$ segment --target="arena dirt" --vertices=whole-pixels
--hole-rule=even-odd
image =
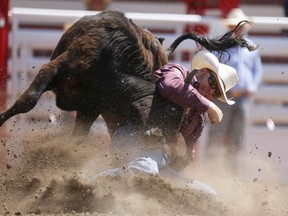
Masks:
[[[7,138],[1,138],[1,144],[0,209],[0,214],[24,215],[28,214],[51,215],[163,215],[248,215],[288,215],[287,203],[288,191],[287,186],[280,184],[277,179],[261,181],[257,179],[233,174],[219,161],[207,165],[197,162],[183,170],[184,174],[212,186],[219,195],[215,198],[202,193],[175,186],[168,183],[156,177],[131,176],[128,172],[120,177],[104,176],[96,180],[92,178],[98,173],[107,169],[111,168],[111,160],[108,149],[110,138],[106,135],[91,136],[87,139],[71,138],[70,133],[39,129],[34,128],[20,139],[15,134]],[[260,167],[258,171],[267,167],[264,162],[258,162]]]

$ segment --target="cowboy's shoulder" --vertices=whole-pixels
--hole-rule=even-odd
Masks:
[[[178,63],[173,63],[175,64],[171,64],[171,67],[175,68],[179,70],[184,73],[188,73],[189,71],[186,67]]]
[[[186,74],[190,71],[187,68],[182,65],[181,65],[177,63],[169,63],[165,65],[160,68],[161,71],[169,71],[167,70],[172,71],[180,71],[182,73]]]

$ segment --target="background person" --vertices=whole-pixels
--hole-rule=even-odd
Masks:
[[[245,139],[245,128],[247,125],[249,118],[249,113],[250,99],[257,90],[262,78],[263,73],[261,60],[259,52],[256,50],[251,52],[245,49],[237,48],[233,48],[229,50],[229,56],[226,52],[222,57],[222,61],[236,69],[240,81],[231,90],[227,92],[227,95],[235,100],[235,104],[231,107],[224,103],[215,101],[216,105],[222,110],[224,114],[222,122],[216,126],[211,125],[209,129],[205,152],[205,157],[207,161],[213,158],[215,159],[219,153],[215,150],[224,149],[225,158],[229,160],[229,162],[225,164],[230,164],[233,170],[237,169],[237,164],[238,156],[243,148],[243,143]],[[232,10],[228,17],[224,20],[224,24],[230,29],[235,27],[241,20],[250,20],[245,15],[241,9],[237,8]],[[248,41],[248,32],[252,25],[245,25],[244,27],[235,33],[237,37],[242,38]]]

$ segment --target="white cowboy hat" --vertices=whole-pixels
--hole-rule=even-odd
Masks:
[[[232,8],[227,17],[227,18],[222,20],[223,24],[227,26],[235,26],[240,22],[246,20],[250,22],[252,22],[251,18],[247,17],[243,11],[242,9],[238,8],[234,8],[233,10]],[[246,25],[244,26],[248,26],[252,27],[250,25]]]
[[[218,87],[221,93],[221,95],[218,99],[232,106],[235,102],[234,101],[227,98],[226,93],[229,90],[234,86],[236,85],[239,80],[236,71],[233,67],[220,63],[215,55],[205,50],[201,51],[200,51],[195,54],[192,60],[192,71],[195,69],[200,69],[207,68],[211,70],[215,75],[217,81]]]

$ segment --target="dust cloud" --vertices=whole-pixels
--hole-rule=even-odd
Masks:
[[[276,178],[263,180],[258,176],[261,172],[257,170],[255,178],[244,174],[240,176],[232,172],[219,158],[213,163],[206,163],[196,162],[184,170],[183,174],[213,187],[218,193],[218,197],[212,197],[197,191],[192,191],[186,188],[174,186],[157,177],[146,177],[132,175],[123,168],[123,176],[102,176],[94,180],[96,174],[108,169],[112,168],[111,159],[114,156],[109,154],[109,138],[107,134],[94,135],[84,139],[71,137],[71,132],[35,127],[19,138],[16,129],[9,138],[0,138],[1,161],[0,166],[1,170],[0,183],[0,214],[25,215],[29,214],[50,215],[60,214],[71,215],[211,215],[288,215],[286,199],[288,194],[287,186],[278,182]],[[249,161],[269,174],[269,166],[262,161],[253,160],[243,157],[243,161]]]

